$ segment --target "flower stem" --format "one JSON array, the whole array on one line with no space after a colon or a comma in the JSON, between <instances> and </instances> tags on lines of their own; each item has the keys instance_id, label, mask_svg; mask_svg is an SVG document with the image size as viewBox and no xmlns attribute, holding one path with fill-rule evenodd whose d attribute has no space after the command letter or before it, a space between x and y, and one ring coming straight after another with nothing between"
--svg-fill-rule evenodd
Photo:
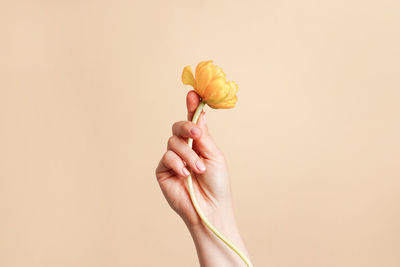
<instances>
[{"instance_id":1,"label":"flower stem","mask_svg":"<svg viewBox=\"0 0 400 267\"><path fill-rule=\"evenodd\" d=\"M249 259L234 245L215 228L208 220L205 216L200 208L194 193L193 183L191 174L187 178L188 188L189 194L194 207L198 215L204 224L221 240L229 247L245 262L248 267L252 267L253 266ZM198 119L205 105L205 102L201 101L198 106L194 114L192 121L193 123L197 124ZM191 148L193 144L193 139L189 137L188 144Z\"/></svg>"}]
</instances>

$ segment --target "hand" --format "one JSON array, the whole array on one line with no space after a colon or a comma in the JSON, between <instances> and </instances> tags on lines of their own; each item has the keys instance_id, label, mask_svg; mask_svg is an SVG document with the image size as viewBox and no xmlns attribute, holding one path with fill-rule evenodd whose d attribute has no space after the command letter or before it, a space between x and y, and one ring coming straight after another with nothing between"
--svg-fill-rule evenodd
<instances>
[{"instance_id":1,"label":"hand","mask_svg":"<svg viewBox=\"0 0 400 267\"><path fill-rule=\"evenodd\" d=\"M164 195L170 205L183 219L187 224L191 226L199 224L200 220L192 204L187 189L187 177L189 174L189 170L192 170L192 175L195 195L203 212L211 221L216 215L220 216L227 215L232 212L230 186L226 162L222 153L215 144L208 130L206 122L205 112L203 111L199 118L197 125L190 121L200 101L199 97L194 91L190 91L187 96L188 121L180 121L173 124L172 129L173 136L169 137L167 151L162 158L156 170L156 175L161 188ZM188 145L187 141L189 137L194 139L192 150Z\"/></svg>"},{"instance_id":2,"label":"hand","mask_svg":"<svg viewBox=\"0 0 400 267\"><path fill-rule=\"evenodd\" d=\"M226 162L222 153L215 144L208 130L205 114L203 111L199 118L197 125L189 121L176 122L172 127L173 135L169 138L167 151L162 158L156 170L156 175L162 191L169 204L183 219L188 227L194 241L201 267L228 266L243 266L243 261L228 247L220 240L202 223L193 206L187 188L187 178L190 168L193 181L194 193L201 209L210 222L226 237L249 257L236 225L233 213L230 185ZM191 120L200 101L199 96L192 90L187 96L188 120ZM193 149L188 146L187 142L188 138L193 138Z\"/></svg>"}]
</instances>

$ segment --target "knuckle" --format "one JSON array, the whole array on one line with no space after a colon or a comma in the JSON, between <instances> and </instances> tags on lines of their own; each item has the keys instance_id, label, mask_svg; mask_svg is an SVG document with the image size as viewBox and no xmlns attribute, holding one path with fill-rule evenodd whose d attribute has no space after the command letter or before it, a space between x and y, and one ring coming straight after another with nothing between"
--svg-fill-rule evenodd
<instances>
[{"instance_id":1,"label":"knuckle","mask_svg":"<svg viewBox=\"0 0 400 267\"><path fill-rule=\"evenodd\" d=\"M190 127L191 129L190 122L183 121L181 122L177 125L176 131L180 134L178 135L188 136L189 132Z\"/></svg>"},{"instance_id":2,"label":"knuckle","mask_svg":"<svg viewBox=\"0 0 400 267\"><path fill-rule=\"evenodd\" d=\"M179 122L174 122L176 123L173 123L172 127L172 131L176 130L179 126Z\"/></svg>"},{"instance_id":3,"label":"knuckle","mask_svg":"<svg viewBox=\"0 0 400 267\"><path fill-rule=\"evenodd\" d=\"M172 157L173 156L172 153L174 153L170 150L168 150L168 151L164 153L163 160L165 162L169 161Z\"/></svg>"},{"instance_id":4,"label":"knuckle","mask_svg":"<svg viewBox=\"0 0 400 267\"><path fill-rule=\"evenodd\" d=\"M169 148L171 146L172 146L175 141L175 136L171 136L171 138L170 136L167 143Z\"/></svg>"}]
</instances>

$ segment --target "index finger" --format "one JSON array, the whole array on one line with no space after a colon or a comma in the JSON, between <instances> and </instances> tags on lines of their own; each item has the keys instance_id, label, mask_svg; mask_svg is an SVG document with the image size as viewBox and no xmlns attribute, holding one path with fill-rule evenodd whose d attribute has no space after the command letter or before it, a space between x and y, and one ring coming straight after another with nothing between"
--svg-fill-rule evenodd
<instances>
[{"instance_id":1,"label":"index finger","mask_svg":"<svg viewBox=\"0 0 400 267\"><path fill-rule=\"evenodd\" d=\"M186 100L188 115L188 120L191 121L193 117L194 113L200 102L200 98L198 94L193 90L189 92L188 92Z\"/></svg>"}]
</instances>

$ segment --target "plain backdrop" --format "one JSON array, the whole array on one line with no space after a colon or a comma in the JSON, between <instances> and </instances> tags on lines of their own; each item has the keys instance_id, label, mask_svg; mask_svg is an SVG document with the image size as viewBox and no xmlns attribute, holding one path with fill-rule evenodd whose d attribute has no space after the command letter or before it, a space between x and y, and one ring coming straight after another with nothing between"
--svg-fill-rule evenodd
<instances>
[{"instance_id":1,"label":"plain backdrop","mask_svg":"<svg viewBox=\"0 0 400 267\"><path fill-rule=\"evenodd\" d=\"M87 0L31 1L0 0L0 267L55 267L198 266L195 250L188 232L182 222L167 205L156 182L154 170L165 150L172 123L186 118L185 95L190 88L181 84L180 75L185 64L195 67L200 60L213 59L239 86L237 107L232 110L207 110L210 131L229 162L237 219L241 232L256 266L293 267L399 267L400 261L400 1L350 0L258 1L153 1L91 1Z\"/></svg>"}]
</instances>

